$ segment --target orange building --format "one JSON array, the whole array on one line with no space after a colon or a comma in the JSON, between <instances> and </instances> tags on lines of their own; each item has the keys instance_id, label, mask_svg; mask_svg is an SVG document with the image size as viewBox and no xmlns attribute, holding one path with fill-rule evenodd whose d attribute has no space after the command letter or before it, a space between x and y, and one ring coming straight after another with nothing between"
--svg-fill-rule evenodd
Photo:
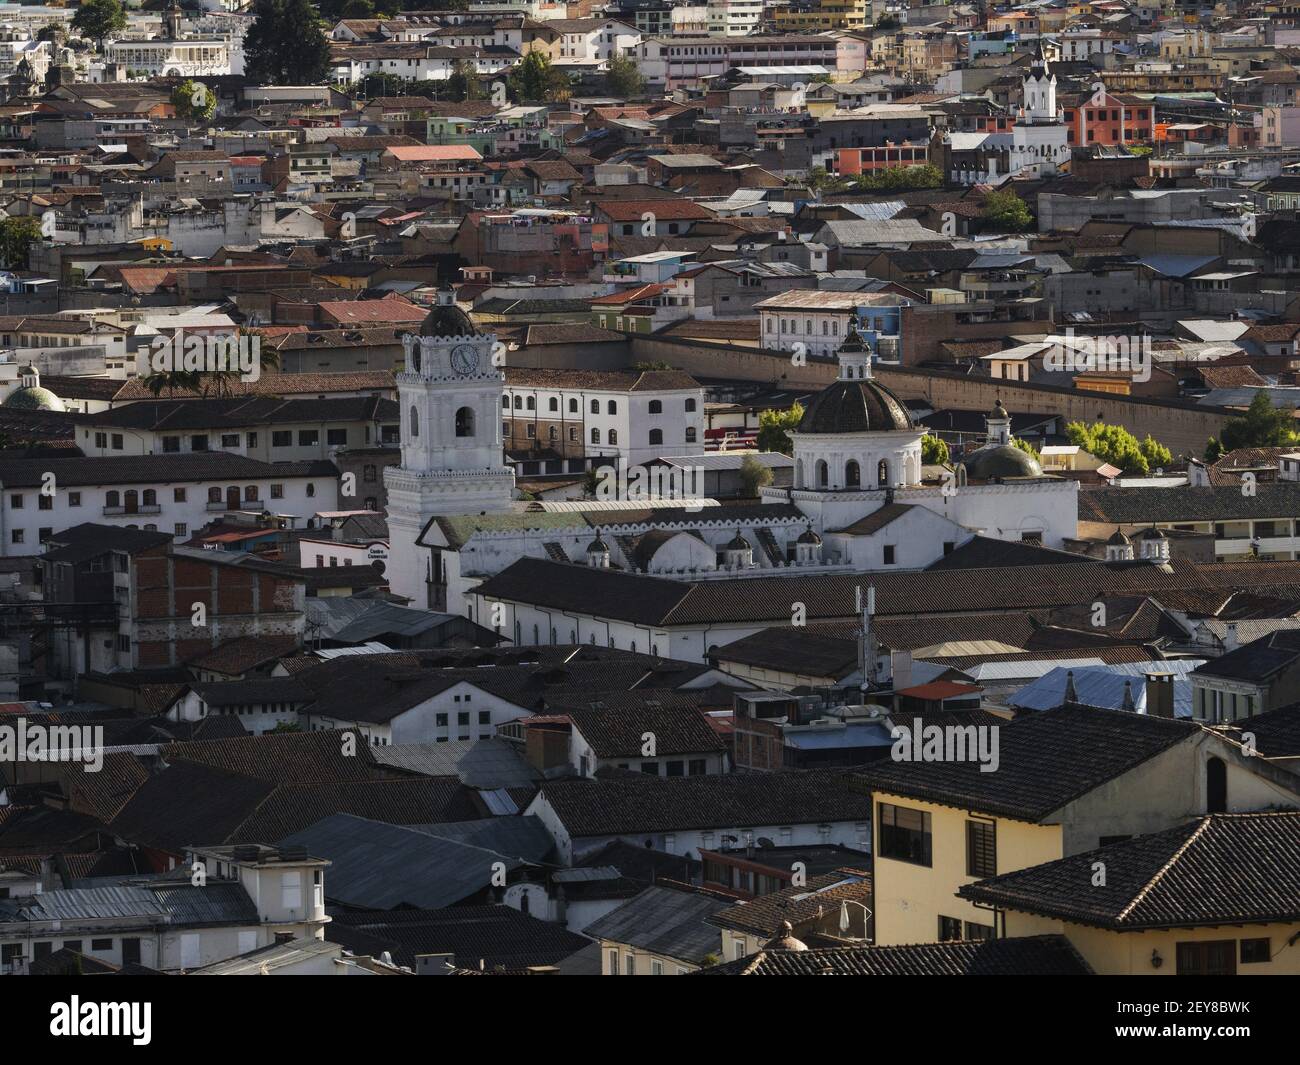
<instances>
[{"instance_id":1,"label":"orange building","mask_svg":"<svg viewBox=\"0 0 1300 1065\"><path fill-rule=\"evenodd\" d=\"M898 144L888 143L884 146L839 149L836 154L836 168L840 176L854 176L872 171L896 167L923 166L929 162L929 143L908 143Z\"/></svg>"},{"instance_id":2,"label":"orange building","mask_svg":"<svg viewBox=\"0 0 1300 1065\"><path fill-rule=\"evenodd\" d=\"M1068 142L1071 147L1084 147L1094 145L1125 145L1149 143L1153 140L1154 118L1154 106L1151 101L1130 94L1110 93L1100 86L1092 96L1080 95L1061 97L1061 106L1068 131Z\"/></svg>"}]
</instances>

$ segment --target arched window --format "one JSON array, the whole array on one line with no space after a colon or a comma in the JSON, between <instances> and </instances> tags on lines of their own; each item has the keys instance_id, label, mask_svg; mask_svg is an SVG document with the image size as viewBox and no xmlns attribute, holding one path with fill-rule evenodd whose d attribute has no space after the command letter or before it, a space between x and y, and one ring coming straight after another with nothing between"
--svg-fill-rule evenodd
<instances>
[{"instance_id":1,"label":"arched window","mask_svg":"<svg viewBox=\"0 0 1300 1065\"><path fill-rule=\"evenodd\" d=\"M607 415L617 415L617 404L614 400L607 401Z\"/></svg>"},{"instance_id":2,"label":"arched window","mask_svg":"<svg viewBox=\"0 0 1300 1065\"><path fill-rule=\"evenodd\" d=\"M419 429L419 421L418 412L416 406L412 405L409 411L409 420L410 434L412 438L418 437Z\"/></svg>"},{"instance_id":3,"label":"arched window","mask_svg":"<svg viewBox=\"0 0 1300 1065\"><path fill-rule=\"evenodd\" d=\"M376 511L378 510L376 497L367 497L364 502L365 508L370 511Z\"/></svg>"},{"instance_id":4,"label":"arched window","mask_svg":"<svg viewBox=\"0 0 1300 1065\"><path fill-rule=\"evenodd\" d=\"M125 508L128 513L134 513L138 511L138 492L135 490L126 490L124 497L124 504Z\"/></svg>"},{"instance_id":5,"label":"arched window","mask_svg":"<svg viewBox=\"0 0 1300 1065\"><path fill-rule=\"evenodd\" d=\"M522 397L516 394L513 398L513 405L515 409L522 409Z\"/></svg>"},{"instance_id":6,"label":"arched window","mask_svg":"<svg viewBox=\"0 0 1300 1065\"><path fill-rule=\"evenodd\" d=\"M845 481L846 487L854 488L860 487L861 481L861 476L859 463L854 460L849 460L846 465L845 470Z\"/></svg>"},{"instance_id":7,"label":"arched window","mask_svg":"<svg viewBox=\"0 0 1300 1065\"><path fill-rule=\"evenodd\" d=\"M119 492L115 490L111 490L106 493L105 500L105 506L111 508L116 508L121 505L121 501ZM220 491L213 489L217 492L216 501L220 501ZM210 493L209 500L213 499Z\"/></svg>"},{"instance_id":8,"label":"arched window","mask_svg":"<svg viewBox=\"0 0 1300 1065\"><path fill-rule=\"evenodd\" d=\"M599 428L593 427L591 431L591 444L601 444L601 434Z\"/></svg>"},{"instance_id":9,"label":"arched window","mask_svg":"<svg viewBox=\"0 0 1300 1065\"><path fill-rule=\"evenodd\" d=\"M591 414L599 414L600 410L599 401L594 398L591 402Z\"/></svg>"},{"instance_id":10,"label":"arched window","mask_svg":"<svg viewBox=\"0 0 1300 1065\"><path fill-rule=\"evenodd\" d=\"M1227 786L1226 765L1223 760L1215 756L1210 756L1206 764L1206 813L1223 813L1227 811Z\"/></svg>"},{"instance_id":11,"label":"arched window","mask_svg":"<svg viewBox=\"0 0 1300 1065\"><path fill-rule=\"evenodd\" d=\"M531 410L536 410L536 404L535 397L529 395L526 400L526 409Z\"/></svg>"},{"instance_id":12,"label":"arched window","mask_svg":"<svg viewBox=\"0 0 1300 1065\"><path fill-rule=\"evenodd\" d=\"M650 400L648 406L648 413L655 415L662 413L662 402L658 400Z\"/></svg>"},{"instance_id":13,"label":"arched window","mask_svg":"<svg viewBox=\"0 0 1300 1065\"><path fill-rule=\"evenodd\" d=\"M617 436L617 431L611 428L608 435L608 442L611 446L616 445L618 441Z\"/></svg>"},{"instance_id":14,"label":"arched window","mask_svg":"<svg viewBox=\"0 0 1300 1065\"><path fill-rule=\"evenodd\" d=\"M510 405L509 397L502 395L502 409L509 409Z\"/></svg>"},{"instance_id":15,"label":"arched window","mask_svg":"<svg viewBox=\"0 0 1300 1065\"><path fill-rule=\"evenodd\" d=\"M685 439L687 443L692 443L696 442L697 436L697 431L695 427L687 427L685 431Z\"/></svg>"},{"instance_id":16,"label":"arched window","mask_svg":"<svg viewBox=\"0 0 1300 1065\"><path fill-rule=\"evenodd\" d=\"M363 465L363 482L372 483L376 481L376 466L372 464Z\"/></svg>"},{"instance_id":17,"label":"arched window","mask_svg":"<svg viewBox=\"0 0 1300 1065\"><path fill-rule=\"evenodd\" d=\"M306 489L305 493L308 498L311 498L315 496L315 484L310 482L306 485Z\"/></svg>"},{"instance_id":18,"label":"arched window","mask_svg":"<svg viewBox=\"0 0 1300 1065\"><path fill-rule=\"evenodd\" d=\"M824 488L828 487L829 481L829 472L827 463L823 460L818 460L815 467L816 479L816 484L818 488Z\"/></svg>"},{"instance_id":19,"label":"arched window","mask_svg":"<svg viewBox=\"0 0 1300 1065\"><path fill-rule=\"evenodd\" d=\"M685 412L695 412L697 408L697 401L693 398L689 398L685 400Z\"/></svg>"},{"instance_id":20,"label":"arched window","mask_svg":"<svg viewBox=\"0 0 1300 1065\"><path fill-rule=\"evenodd\" d=\"M796 461L794 485L795 488L804 488L804 469L802 459Z\"/></svg>"},{"instance_id":21,"label":"arched window","mask_svg":"<svg viewBox=\"0 0 1300 1065\"><path fill-rule=\"evenodd\" d=\"M463 407L457 410L455 417L455 436L460 437L474 437L474 411L469 407Z\"/></svg>"},{"instance_id":22,"label":"arched window","mask_svg":"<svg viewBox=\"0 0 1300 1065\"><path fill-rule=\"evenodd\" d=\"M579 408L577 398L570 398L568 402L568 409L570 413L577 413Z\"/></svg>"},{"instance_id":23,"label":"arched window","mask_svg":"<svg viewBox=\"0 0 1300 1065\"><path fill-rule=\"evenodd\" d=\"M421 369L421 349L418 341L412 348L412 372L418 373Z\"/></svg>"},{"instance_id":24,"label":"arched window","mask_svg":"<svg viewBox=\"0 0 1300 1065\"><path fill-rule=\"evenodd\" d=\"M889 466L887 460L883 459L878 464L877 477L878 487L888 487L890 481Z\"/></svg>"},{"instance_id":25,"label":"arched window","mask_svg":"<svg viewBox=\"0 0 1300 1065\"><path fill-rule=\"evenodd\" d=\"M558 439L558 429L555 425L548 428L548 437L549 441L554 442Z\"/></svg>"},{"instance_id":26,"label":"arched window","mask_svg":"<svg viewBox=\"0 0 1300 1065\"><path fill-rule=\"evenodd\" d=\"M208 503L220 503L222 499L221 489L218 487L213 487L208 489ZM110 493L110 495L114 496L118 493Z\"/></svg>"},{"instance_id":27,"label":"arched window","mask_svg":"<svg viewBox=\"0 0 1300 1065\"><path fill-rule=\"evenodd\" d=\"M548 410L551 412L558 412L559 408L559 402L557 397L550 397L548 403Z\"/></svg>"},{"instance_id":28,"label":"arched window","mask_svg":"<svg viewBox=\"0 0 1300 1065\"><path fill-rule=\"evenodd\" d=\"M661 445L663 442L663 433L661 429L653 429L649 431L649 445Z\"/></svg>"},{"instance_id":29,"label":"arched window","mask_svg":"<svg viewBox=\"0 0 1300 1065\"><path fill-rule=\"evenodd\" d=\"M258 496L258 486L250 485L245 487L244 494L245 500L252 501L257 500Z\"/></svg>"},{"instance_id":30,"label":"arched window","mask_svg":"<svg viewBox=\"0 0 1300 1065\"><path fill-rule=\"evenodd\" d=\"M156 492L154 489L147 489L143 491L142 501L144 506L152 506L157 505Z\"/></svg>"}]
</instances>

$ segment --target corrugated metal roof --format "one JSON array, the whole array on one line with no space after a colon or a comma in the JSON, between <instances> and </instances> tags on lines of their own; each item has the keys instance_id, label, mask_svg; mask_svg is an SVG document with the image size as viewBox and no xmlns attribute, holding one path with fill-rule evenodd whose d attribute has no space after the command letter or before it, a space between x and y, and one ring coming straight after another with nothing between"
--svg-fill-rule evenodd
<instances>
[{"instance_id":1,"label":"corrugated metal roof","mask_svg":"<svg viewBox=\"0 0 1300 1065\"><path fill-rule=\"evenodd\" d=\"M1146 686L1142 674L1152 672L1174 673L1174 717L1187 718L1192 717L1192 684L1186 675L1204 660L1170 660L1073 669L1073 679L1077 702L1087 706L1115 709L1122 709L1127 681L1134 706L1139 713L1146 712ZM1048 710L1062 705L1067 682L1068 668L1058 667L1022 688L1008 699L1008 705L1025 709Z\"/></svg>"}]
</instances>

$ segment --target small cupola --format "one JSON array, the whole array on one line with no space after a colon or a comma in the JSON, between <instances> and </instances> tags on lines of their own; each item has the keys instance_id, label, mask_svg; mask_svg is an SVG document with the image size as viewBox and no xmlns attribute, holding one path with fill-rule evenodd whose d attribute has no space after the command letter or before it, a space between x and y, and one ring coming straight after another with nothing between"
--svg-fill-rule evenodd
<instances>
[{"instance_id":1,"label":"small cupola","mask_svg":"<svg viewBox=\"0 0 1300 1065\"><path fill-rule=\"evenodd\" d=\"M589 543L586 550L587 566L594 568L610 568L610 553L608 545L603 539L598 529L595 539Z\"/></svg>"},{"instance_id":2,"label":"small cupola","mask_svg":"<svg viewBox=\"0 0 1300 1065\"><path fill-rule=\"evenodd\" d=\"M740 529L737 529L736 534L723 548L725 563L728 567L748 567L753 565L753 550L751 544L743 535Z\"/></svg>"}]
</instances>

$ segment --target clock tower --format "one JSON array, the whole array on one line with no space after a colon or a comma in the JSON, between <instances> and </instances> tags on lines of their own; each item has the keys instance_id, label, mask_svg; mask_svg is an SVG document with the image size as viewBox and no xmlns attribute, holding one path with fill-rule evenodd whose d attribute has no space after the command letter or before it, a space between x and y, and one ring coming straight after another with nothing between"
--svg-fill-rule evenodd
<instances>
[{"instance_id":1,"label":"clock tower","mask_svg":"<svg viewBox=\"0 0 1300 1065\"><path fill-rule=\"evenodd\" d=\"M514 472L504 464L501 411L504 374L493 362L495 335L480 335L466 314L455 305L454 294L449 288L438 293L438 300L416 334L404 334L405 368L396 378L400 411L401 465L385 469L390 547L388 574L393 592L411 598L413 606L426 607L431 553L415 541L431 517L508 510L513 498Z\"/></svg>"}]
</instances>

